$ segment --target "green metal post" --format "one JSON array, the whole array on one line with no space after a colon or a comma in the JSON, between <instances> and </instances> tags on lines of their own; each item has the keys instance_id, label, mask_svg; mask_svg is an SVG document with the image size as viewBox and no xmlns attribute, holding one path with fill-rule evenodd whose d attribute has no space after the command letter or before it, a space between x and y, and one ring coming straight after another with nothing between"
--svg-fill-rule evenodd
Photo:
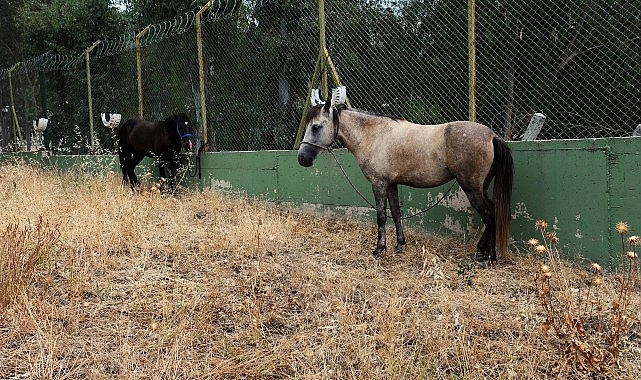
<instances>
[{"instance_id":1,"label":"green metal post","mask_svg":"<svg viewBox=\"0 0 641 380\"><path fill-rule=\"evenodd\" d=\"M320 44L319 53L311 83L312 87L316 86L319 74L321 77L321 85L323 94L329 101L328 68L331 72L333 81L338 87L342 86L341 82L336 69L331 59L326 45L325 20L324 0L319 0L318 4L319 6L319 30ZM302 140L305 126L304 122L305 118L305 114L309 108L310 104L309 96L307 98L304 107L293 149L297 149ZM347 98L346 105L351 106Z\"/></svg>"},{"instance_id":2,"label":"green metal post","mask_svg":"<svg viewBox=\"0 0 641 380\"><path fill-rule=\"evenodd\" d=\"M476 121L476 47L475 24L475 0L468 0L468 80L469 102L469 121Z\"/></svg>"},{"instance_id":3,"label":"green metal post","mask_svg":"<svg viewBox=\"0 0 641 380\"><path fill-rule=\"evenodd\" d=\"M326 32L325 15L324 0L319 0L319 10L318 8L319 16L319 32L320 50L319 54L321 57L320 66L321 64L320 70L322 87L322 91L323 95L327 97L328 91L327 70L326 59L329 55L326 46Z\"/></svg>"},{"instance_id":4,"label":"green metal post","mask_svg":"<svg viewBox=\"0 0 641 380\"><path fill-rule=\"evenodd\" d=\"M143 107L143 102L142 79L142 73L141 54L142 50L141 43L141 38L147 33L151 26L152 25L148 25L137 35L135 39L137 55L137 76L138 86L139 108L139 118L142 119L144 118Z\"/></svg>"},{"instance_id":5,"label":"green metal post","mask_svg":"<svg viewBox=\"0 0 641 380\"><path fill-rule=\"evenodd\" d=\"M90 62L89 55L92 50L102 42L98 40L85 50L86 73L87 81L88 110L89 114L90 142L91 140L91 152L94 153L95 151L95 140L93 116L93 107L91 85Z\"/></svg>"},{"instance_id":6,"label":"green metal post","mask_svg":"<svg viewBox=\"0 0 641 380\"><path fill-rule=\"evenodd\" d=\"M8 71L9 87L11 108L13 120L12 130L14 142L15 142L16 135L21 142L22 136L15 108L14 96L13 95L12 74L15 69L20 63L15 63Z\"/></svg>"},{"instance_id":7,"label":"green metal post","mask_svg":"<svg viewBox=\"0 0 641 380\"><path fill-rule=\"evenodd\" d=\"M46 84L46 79L45 72L42 66L40 66L39 71L39 81L41 104L41 114L38 116L41 117L48 118L48 106ZM46 150L49 150L50 142L50 128L46 128L43 132L43 140L42 142Z\"/></svg>"},{"instance_id":8,"label":"green metal post","mask_svg":"<svg viewBox=\"0 0 641 380\"><path fill-rule=\"evenodd\" d=\"M201 116L202 126L202 143L204 147L208 141L208 133L207 114L206 105L205 82L205 68L203 55L202 38L202 28L201 17L203 12L212 6L212 2L211 0L206 4L197 12L196 17L197 39L197 46L199 69L200 99Z\"/></svg>"}]
</instances>

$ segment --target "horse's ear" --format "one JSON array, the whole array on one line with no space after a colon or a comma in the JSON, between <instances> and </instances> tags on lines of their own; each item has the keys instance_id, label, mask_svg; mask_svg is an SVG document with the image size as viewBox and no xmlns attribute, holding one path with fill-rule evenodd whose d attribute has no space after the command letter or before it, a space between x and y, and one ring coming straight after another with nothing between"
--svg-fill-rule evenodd
<instances>
[{"instance_id":1,"label":"horse's ear","mask_svg":"<svg viewBox=\"0 0 641 380\"><path fill-rule=\"evenodd\" d=\"M319 89L312 89L310 100L313 107L324 103L320 98Z\"/></svg>"},{"instance_id":2,"label":"horse's ear","mask_svg":"<svg viewBox=\"0 0 641 380\"><path fill-rule=\"evenodd\" d=\"M337 106L343 104L345 104L346 98L346 87L344 86L340 86L342 87L334 88L332 91L331 105L333 106Z\"/></svg>"}]
</instances>

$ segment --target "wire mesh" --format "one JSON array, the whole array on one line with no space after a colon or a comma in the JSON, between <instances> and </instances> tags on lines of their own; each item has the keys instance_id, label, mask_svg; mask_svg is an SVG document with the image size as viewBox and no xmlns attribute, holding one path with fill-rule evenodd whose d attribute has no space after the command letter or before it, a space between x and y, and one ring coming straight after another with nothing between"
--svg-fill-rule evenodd
<instances>
[{"instance_id":1,"label":"wire mesh","mask_svg":"<svg viewBox=\"0 0 641 380\"><path fill-rule=\"evenodd\" d=\"M534 113L542 113L547 117L538 139L569 139L630 136L641 120L641 0L573 0L561 2L551 0L502 2L477 0L474 10L468 8L469 1L381 0L328 0L324 2L327 48L353 106L426 124L469 119L468 20L473 11L475 16L476 90L476 120L491 127L497 134L509 140L521 140ZM99 43L89 54L92 99L88 98L85 51L71 57L46 54L0 71L0 118L3 149L26 149L33 119L48 116L50 123L44 137L45 145L56 154L115 153L114 131L103 126L101 113L121 113L123 120L139 116L139 101L143 105L143 118L163 119L173 112L187 112L202 128L199 137L208 141L210 150L292 149L309 90L320 85L311 81L320 48L319 2L286 0L217 0L202 15L202 41L205 93L200 92L195 11L152 26L141 36L142 100L138 93L136 36L141 30ZM95 146L91 146L89 101L92 105ZM207 125L203 125L200 97L204 94Z\"/></svg>"}]
</instances>

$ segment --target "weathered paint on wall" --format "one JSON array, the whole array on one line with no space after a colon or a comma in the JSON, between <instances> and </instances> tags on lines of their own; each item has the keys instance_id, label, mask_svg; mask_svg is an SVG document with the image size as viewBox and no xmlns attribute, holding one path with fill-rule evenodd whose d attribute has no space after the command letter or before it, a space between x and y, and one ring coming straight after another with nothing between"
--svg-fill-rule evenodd
<instances>
[{"instance_id":1,"label":"weathered paint on wall","mask_svg":"<svg viewBox=\"0 0 641 380\"><path fill-rule=\"evenodd\" d=\"M533 228L536 219L545 219L560 238L562 253L574 258L584 258L611 265L617 261L621 252L621 240L612 228L617 221L627 221L635 232L641 234L641 203L636 200L641 184L641 138L615 138L604 139L510 142L514 158L515 174L512 202L512 237L514 250L526 251L525 242L531 237L540 238L540 233ZM375 222L375 213L351 186L330 154L324 152L309 169L298 166L295 151L248 153L209 153L202 158L203 178L199 185L204 189L210 188L227 191L239 191L252 196L261 196L277 202L286 202L305 209L320 212L332 212ZM450 184L431 189L417 189L401 186L399 195L404 216L427 208L445 195L442 202L426 213L406 221L405 224L431 232L457 235L467 240L476 241L480 235L482 224L479 217L471 208L463 191L457 185L447 194ZM370 185L360 171L352 155L344 150L335 150L336 156L356 188L373 204L373 198ZM216 185L221 178L225 179L225 189Z\"/></svg>"},{"instance_id":2,"label":"weathered paint on wall","mask_svg":"<svg viewBox=\"0 0 641 380\"><path fill-rule=\"evenodd\" d=\"M580 256L606 264L615 264L621 252L621 240L612 228L617 221L626 221L631 225L633 233L641 234L641 205L637 200L641 184L641 138L509 142L514 157L515 175L512 202L512 229L513 251L525 251L525 241L531 237L540 238L540 232L533 230L536 219L545 219L561 239L563 253L572 257ZM203 153L201 157L202 178L190 177L183 171L181 176L183 184L206 190L245 194L291 205L305 211L332 213L374 222L375 213L351 186L330 154L324 152L309 169L298 165L295 151L262 151L258 152L227 152ZM464 193L456 184L448 194L450 184L431 189L417 189L401 186L399 192L403 214L407 215L425 209L443 197L443 201L428 212L404 222L412 227L439 234L454 234L469 241L477 241L482 227L480 219L471 208ZM113 156L61 156L43 157L38 154L3 154L0 158L4 163L18 160L38 162L47 167L87 171L93 173L104 171L119 171L117 158ZM356 188L373 204L373 198L370 185L360 171L352 155L344 150L335 150L336 156ZM147 158L135 172L156 172L153 160ZM194 169L194 157L182 156L183 168Z\"/></svg>"}]
</instances>

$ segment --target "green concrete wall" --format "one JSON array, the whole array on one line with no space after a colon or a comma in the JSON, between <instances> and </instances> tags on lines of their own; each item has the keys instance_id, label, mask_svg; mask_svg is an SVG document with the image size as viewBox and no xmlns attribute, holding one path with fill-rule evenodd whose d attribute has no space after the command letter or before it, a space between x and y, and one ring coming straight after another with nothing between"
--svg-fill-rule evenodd
<instances>
[{"instance_id":1,"label":"green concrete wall","mask_svg":"<svg viewBox=\"0 0 641 380\"><path fill-rule=\"evenodd\" d=\"M615 223L625 221L631 225L633 233L641 233L641 203L636 200L641 184L641 138L615 138L605 139L510 142L514 160L515 174L512 202L513 225L512 230L513 248L525 252L525 242L531 237L540 238L540 233L533 228L536 219L545 219L561 239L561 250L566 256L579 259L583 258L611 266L617 263L621 252L621 239L613 230ZM264 197L273 201L289 203L305 211L330 212L374 222L375 214L368 204L352 188L330 154L324 152L309 169L298 166L295 151L275 151L271 152L225 152L205 154L202 158L203 177L199 184L200 188ZM441 203L427 213L408 220L404 224L438 234L452 234L473 242L478 239L482 226L480 219L470 206L463 191L456 185ZM402 186L399 191L404 216L425 209L443 196L449 188L448 184L432 189L416 189ZM345 150L336 150L335 154L356 187L373 204L373 197L370 186L360 171L352 155Z\"/></svg>"},{"instance_id":2,"label":"green concrete wall","mask_svg":"<svg viewBox=\"0 0 641 380\"><path fill-rule=\"evenodd\" d=\"M536 219L545 219L561 239L562 252L569 257L593 260L606 265L615 265L621 253L621 241L612 228L617 221L626 221L631 225L633 233L641 234L641 203L636 199L641 186L641 138L604 139L510 142L514 160L515 174L512 202L513 223L512 227L513 251L525 251L525 241L531 237L539 238L540 234L533 229ZM180 176L183 185L234 194L241 194L287 204L305 211L336 214L375 222L374 212L351 186L330 154L324 152L309 169L298 165L295 151L261 151L203 153L201 157L201 179L190 177L184 169ZM452 234L468 241L477 241L483 224L470 206L464 193L456 185L441 203L427 213L405 221L406 225L425 231L440 234ZM115 156L44 156L24 153L0 155L2 163L17 161L37 162L46 167L89 172L120 171ZM399 188L403 215L425 209L444 196L450 184L431 189ZM345 150L336 150L335 154L353 183L368 200L373 203L371 189L351 154ZM156 172L153 160L147 159L135 171L140 175L145 172ZM195 157L182 156L183 168L194 170Z\"/></svg>"}]
</instances>

